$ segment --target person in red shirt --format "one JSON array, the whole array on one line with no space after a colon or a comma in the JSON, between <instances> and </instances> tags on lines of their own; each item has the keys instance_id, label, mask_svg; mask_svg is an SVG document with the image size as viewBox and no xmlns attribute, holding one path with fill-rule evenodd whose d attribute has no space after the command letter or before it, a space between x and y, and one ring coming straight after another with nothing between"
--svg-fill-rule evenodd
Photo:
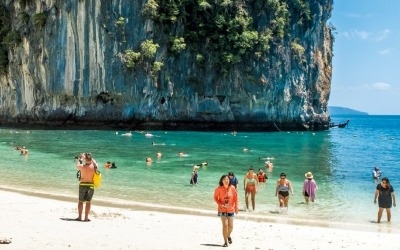
<instances>
[{"instance_id":1,"label":"person in red shirt","mask_svg":"<svg viewBox=\"0 0 400 250\"><path fill-rule=\"evenodd\" d=\"M231 235L233 228L233 222L234 214L237 214L239 205L238 202L238 196L236 188L230 184L230 180L228 175L224 175L220 178L219 185L215 190L214 195L214 200L218 206L218 215L221 219L224 242L223 247L227 247L229 241L229 244L232 244L232 240Z\"/></svg>"},{"instance_id":2,"label":"person in red shirt","mask_svg":"<svg viewBox=\"0 0 400 250\"><path fill-rule=\"evenodd\" d=\"M258 173L257 175L259 183L266 183L268 178L261 168L260 168Z\"/></svg>"}]
</instances>

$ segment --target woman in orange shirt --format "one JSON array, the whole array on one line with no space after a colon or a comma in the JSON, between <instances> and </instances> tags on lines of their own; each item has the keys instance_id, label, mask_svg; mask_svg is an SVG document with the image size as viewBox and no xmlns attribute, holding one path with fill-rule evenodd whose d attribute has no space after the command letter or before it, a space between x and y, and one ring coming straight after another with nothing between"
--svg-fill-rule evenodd
<instances>
[{"instance_id":1,"label":"woman in orange shirt","mask_svg":"<svg viewBox=\"0 0 400 250\"><path fill-rule=\"evenodd\" d=\"M231 233L233 229L233 219L235 212L237 215L239 206L238 201L238 197L236 188L230 184L230 180L228 175L224 175L220 178L219 185L215 190L214 195L214 199L218 206L218 216L221 217L223 235L224 241L223 247L228 247L228 241L230 245L232 242Z\"/></svg>"}]
</instances>

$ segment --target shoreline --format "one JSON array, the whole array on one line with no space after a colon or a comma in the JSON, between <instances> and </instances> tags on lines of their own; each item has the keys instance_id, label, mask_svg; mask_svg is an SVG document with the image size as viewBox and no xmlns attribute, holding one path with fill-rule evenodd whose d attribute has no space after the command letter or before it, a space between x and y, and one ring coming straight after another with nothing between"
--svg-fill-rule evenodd
<instances>
[{"instance_id":1,"label":"shoreline","mask_svg":"<svg viewBox=\"0 0 400 250\"><path fill-rule=\"evenodd\" d=\"M8 191L0 190L2 212L1 216L2 226L0 232L0 239L9 239L11 243L2 245L2 249L87 249L87 247L100 249L219 249L223 243L221 233L221 222L217 216L204 216L162 212L158 211L132 210L124 208L107 207L101 206L94 202L90 216L91 222L78 222L73 219L77 217L76 203L49 199ZM334 249L343 248L354 249L377 248L387 247L391 249L400 249L394 245L399 235L384 229L377 232L368 232L316 226L287 224L271 222L259 222L251 220L249 216L241 218L240 211L234 222L234 229L232 234L233 244L229 245L229 249Z\"/></svg>"},{"instance_id":2,"label":"shoreline","mask_svg":"<svg viewBox=\"0 0 400 250\"><path fill-rule=\"evenodd\" d=\"M387 225L391 227L391 223L385 223L385 213L383 216L383 222L380 224L375 223L374 221L370 221L372 225L368 225L353 223L349 223L314 220L308 220L297 218L296 219L284 217L284 213L281 217L272 216L268 216L267 211L266 214L255 214L239 209L240 214L234 218L240 220L259 222L276 223L290 225L303 225L313 227L332 228L371 232L380 230ZM146 211L186 215L199 216L216 217L216 212L212 210L199 209L195 209L184 207L177 207L146 203L132 202L128 204L121 201L98 199L95 196L92 203L92 207L96 206L113 209L122 209L130 211ZM4 192L17 194L33 198L35 197L52 201L55 201L71 203L77 203L77 197L63 196L53 194L36 192L19 189L8 188L0 185L0 194ZM400 234L400 231L393 230L393 233Z\"/></svg>"},{"instance_id":3,"label":"shoreline","mask_svg":"<svg viewBox=\"0 0 400 250\"><path fill-rule=\"evenodd\" d=\"M268 213L262 214L253 214L250 212L246 212L242 209L239 209L239 215L235 215L235 220L240 220L251 221L261 223L273 223L285 225L304 226L322 228L333 228L341 230L348 230L368 232L378 232L382 230L388 230L389 233L400 234L400 229L395 228L392 223L386 223L386 214L384 213L382 218L383 222L379 224L374 221L370 221L370 225L355 223L351 223L335 222L311 219L307 220L299 218L292 218L284 217L284 213L281 217L268 216ZM216 217L216 211L200 209L195 209L184 207L175 207L156 204L132 202L128 204L121 203L124 201L115 202L115 201L100 200L95 197L92 202L92 209L97 206L100 207L114 209L122 209L130 211L140 211L157 212L178 215L184 215L206 217ZM43 199L77 204L77 198L73 197L56 195L55 194L41 193L18 189L6 188L0 185L0 193L5 192L14 193L30 197L37 197Z\"/></svg>"}]
</instances>

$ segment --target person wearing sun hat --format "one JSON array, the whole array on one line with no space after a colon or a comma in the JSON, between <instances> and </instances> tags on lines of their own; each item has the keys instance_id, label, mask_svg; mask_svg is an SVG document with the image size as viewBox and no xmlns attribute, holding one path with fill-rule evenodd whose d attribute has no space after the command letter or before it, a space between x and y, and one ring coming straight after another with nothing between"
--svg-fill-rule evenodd
<instances>
[{"instance_id":1,"label":"person wearing sun hat","mask_svg":"<svg viewBox=\"0 0 400 250\"><path fill-rule=\"evenodd\" d=\"M316 190L318 189L317 185L313 177L313 176L312 172L307 172L305 175L306 180L305 178L303 185L303 190L302 192L306 202L309 203L310 199L313 203L315 200L316 194Z\"/></svg>"}]
</instances>

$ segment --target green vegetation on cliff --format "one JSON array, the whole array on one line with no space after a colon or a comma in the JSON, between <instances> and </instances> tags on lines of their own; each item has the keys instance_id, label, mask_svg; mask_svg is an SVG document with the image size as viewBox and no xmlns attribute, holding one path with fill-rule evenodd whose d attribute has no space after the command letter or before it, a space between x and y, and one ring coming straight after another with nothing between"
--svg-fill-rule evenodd
<instances>
[{"instance_id":1,"label":"green vegetation on cliff","mask_svg":"<svg viewBox=\"0 0 400 250\"><path fill-rule=\"evenodd\" d=\"M175 56L187 48L197 54L196 58L203 58L206 54L221 72L228 72L231 66L242 62L246 59L254 58L260 58L267 55L272 44L279 45L287 34L293 22L307 30L311 20L310 8L307 0L255 0L251 1L237 0L219 0L215 1L205 0L148 0L142 10L142 14L153 21L170 39L171 43L170 52ZM296 57L300 60L305 49L293 38L292 48ZM267 25L260 25L254 22L253 16L262 16Z\"/></svg>"}]
</instances>

